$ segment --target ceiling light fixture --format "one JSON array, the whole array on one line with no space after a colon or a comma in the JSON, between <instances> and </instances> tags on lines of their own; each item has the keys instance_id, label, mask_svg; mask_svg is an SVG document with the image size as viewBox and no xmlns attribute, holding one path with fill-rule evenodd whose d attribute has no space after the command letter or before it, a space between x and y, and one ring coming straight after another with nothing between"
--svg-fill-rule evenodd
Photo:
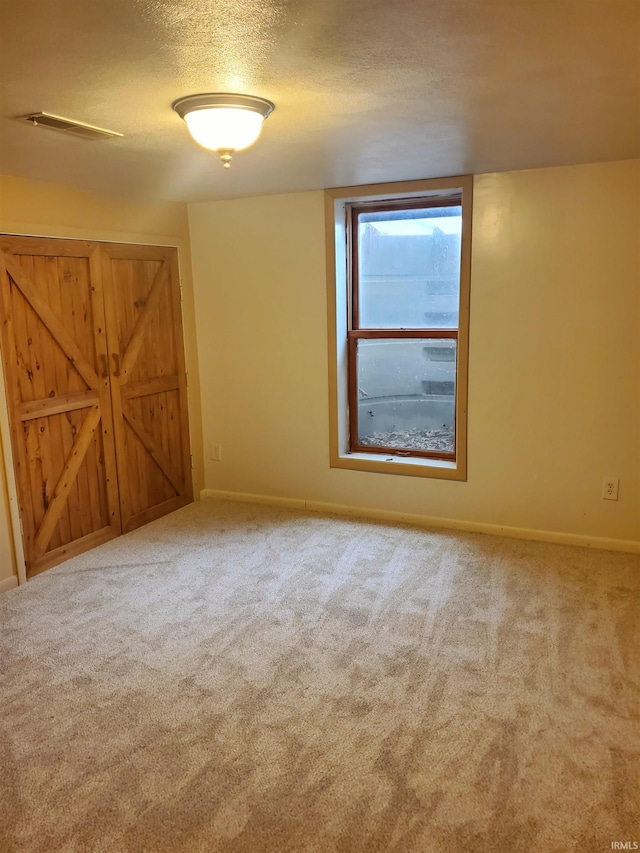
<instances>
[{"instance_id":1,"label":"ceiling light fixture","mask_svg":"<svg viewBox=\"0 0 640 853\"><path fill-rule=\"evenodd\" d=\"M275 108L273 103L265 99L253 96L224 93L189 95L177 100L172 104L173 109L184 119L191 135L198 144L217 153L225 168L229 168L232 155L237 151L245 149L255 142L260 134L263 122Z\"/></svg>"}]
</instances>

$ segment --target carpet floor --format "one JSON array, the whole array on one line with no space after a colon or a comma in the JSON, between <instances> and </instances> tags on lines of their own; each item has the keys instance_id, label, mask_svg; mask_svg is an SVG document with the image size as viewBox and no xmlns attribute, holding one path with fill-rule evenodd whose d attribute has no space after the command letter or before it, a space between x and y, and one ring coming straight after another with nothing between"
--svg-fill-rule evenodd
<instances>
[{"instance_id":1,"label":"carpet floor","mask_svg":"<svg viewBox=\"0 0 640 853\"><path fill-rule=\"evenodd\" d=\"M292 510L212 501L193 505L61 565L0 598L0 850L4 853L397 853L605 853L616 842L640 842L640 556L320 516Z\"/></svg>"}]
</instances>

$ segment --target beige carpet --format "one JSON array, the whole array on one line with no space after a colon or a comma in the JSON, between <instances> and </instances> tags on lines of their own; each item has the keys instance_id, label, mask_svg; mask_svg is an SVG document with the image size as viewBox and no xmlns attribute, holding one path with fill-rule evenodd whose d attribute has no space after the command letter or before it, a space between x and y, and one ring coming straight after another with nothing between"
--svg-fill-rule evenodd
<instances>
[{"instance_id":1,"label":"beige carpet","mask_svg":"<svg viewBox=\"0 0 640 853\"><path fill-rule=\"evenodd\" d=\"M130 851L226 853L433 853L550 853L610 851L612 842L639 841L640 677L640 557L475 535L394 527L255 506L211 502L193 505L40 576L25 587L0 596L0 796L0 850L4 853L126 853Z\"/></svg>"}]
</instances>

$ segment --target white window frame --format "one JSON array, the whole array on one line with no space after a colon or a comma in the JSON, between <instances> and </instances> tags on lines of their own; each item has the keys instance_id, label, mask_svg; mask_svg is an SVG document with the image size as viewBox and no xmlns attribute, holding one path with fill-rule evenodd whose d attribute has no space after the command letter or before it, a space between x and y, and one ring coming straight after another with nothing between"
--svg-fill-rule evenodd
<instances>
[{"instance_id":1,"label":"white window frame","mask_svg":"<svg viewBox=\"0 0 640 853\"><path fill-rule=\"evenodd\" d=\"M471 226L473 183L472 175L459 177L327 189L325 195L328 309L330 449L330 467L337 468L453 480L467 480L467 417L471 242ZM457 194L462 196L462 232L456 386L456 461L349 451L348 361L347 333L350 321L350 277L347 238L347 205L351 203L411 199L423 197L445 197Z\"/></svg>"}]
</instances>

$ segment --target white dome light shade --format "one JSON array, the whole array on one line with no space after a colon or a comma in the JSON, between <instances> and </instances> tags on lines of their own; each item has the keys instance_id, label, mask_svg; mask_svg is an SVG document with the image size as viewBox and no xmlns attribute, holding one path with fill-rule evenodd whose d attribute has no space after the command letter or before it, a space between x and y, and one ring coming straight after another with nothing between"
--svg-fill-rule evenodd
<instances>
[{"instance_id":1,"label":"white dome light shade","mask_svg":"<svg viewBox=\"0 0 640 853\"><path fill-rule=\"evenodd\" d=\"M185 118L190 134L197 143L210 150L228 149L238 151L246 148L256 141L260 134L262 128L263 118L260 114L243 108L223 107L213 107L208 109L199 109L187 114Z\"/></svg>"},{"instance_id":2,"label":"white dome light shade","mask_svg":"<svg viewBox=\"0 0 640 853\"><path fill-rule=\"evenodd\" d=\"M197 143L210 150L217 152L225 167L228 168L233 153L248 147L256 141L260 134L263 122L274 109L274 104L264 99L252 96L223 93L190 95L174 102L173 108L186 122L190 133Z\"/></svg>"}]
</instances>

